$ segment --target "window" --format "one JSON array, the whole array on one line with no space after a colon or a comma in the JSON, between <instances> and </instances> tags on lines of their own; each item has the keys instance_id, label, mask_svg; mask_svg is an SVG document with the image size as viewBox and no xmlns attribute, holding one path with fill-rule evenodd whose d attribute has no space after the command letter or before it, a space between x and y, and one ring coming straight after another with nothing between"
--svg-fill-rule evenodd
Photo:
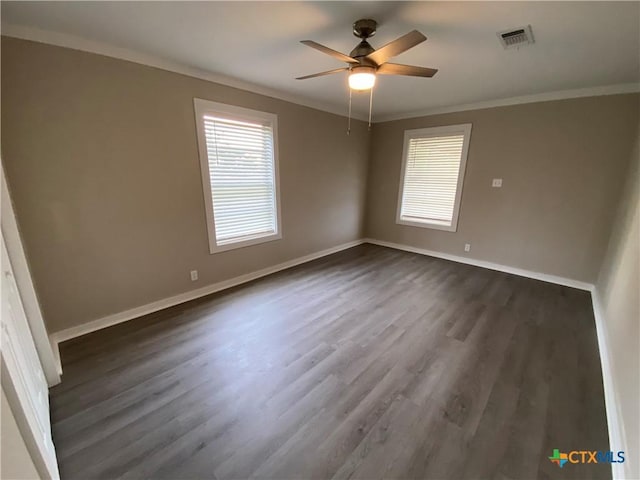
<instances>
[{"instance_id":1,"label":"window","mask_svg":"<svg viewBox=\"0 0 640 480\"><path fill-rule=\"evenodd\" d=\"M456 231L469 142L472 124L465 124L405 131L403 158L396 223L406 225L452 231Z\"/></svg>"},{"instance_id":2,"label":"window","mask_svg":"<svg viewBox=\"0 0 640 480\"><path fill-rule=\"evenodd\" d=\"M279 205L277 146L277 115L198 99L194 99L203 186L206 210L210 252L213 253L269 241L281 238Z\"/></svg>"}]
</instances>

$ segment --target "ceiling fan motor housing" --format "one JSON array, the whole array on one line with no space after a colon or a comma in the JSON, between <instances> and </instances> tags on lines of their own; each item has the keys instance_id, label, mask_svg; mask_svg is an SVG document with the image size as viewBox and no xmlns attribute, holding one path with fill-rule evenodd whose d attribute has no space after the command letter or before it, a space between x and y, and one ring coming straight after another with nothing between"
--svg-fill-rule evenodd
<instances>
[{"instance_id":1,"label":"ceiling fan motor housing","mask_svg":"<svg viewBox=\"0 0 640 480\"><path fill-rule=\"evenodd\" d=\"M356 59L360 59L360 57L364 57L376 50L364 39L350 52L349 56Z\"/></svg>"}]
</instances>

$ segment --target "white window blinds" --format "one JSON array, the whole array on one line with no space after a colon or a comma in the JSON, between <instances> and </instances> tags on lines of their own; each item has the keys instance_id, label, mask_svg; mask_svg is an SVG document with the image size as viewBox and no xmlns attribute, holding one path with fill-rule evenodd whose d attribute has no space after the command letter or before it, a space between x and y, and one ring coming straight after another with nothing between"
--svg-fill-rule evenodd
<instances>
[{"instance_id":1,"label":"white window blinds","mask_svg":"<svg viewBox=\"0 0 640 480\"><path fill-rule=\"evenodd\" d=\"M273 143L273 133L270 125L242 122L224 118L204 115L204 123L215 226L216 241L218 245L243 240L257 236L276 233L275 183L274 178Z\"/></svg>"},{"instance_id":2,"label":"white window blinds","mask_svg":"<svg viewBox=\"0 0 640 480\"><path fill-rule=\"evenodd\" d=\"M399 216L399 223L418 224L432 226L451 227L443 229L455 230L464 167L468 134L465 130L447 132L448 128L439 135L428 131L438 129L425 129L410 133L405 140L405 153Z\"/></svg>"}]
</instances>

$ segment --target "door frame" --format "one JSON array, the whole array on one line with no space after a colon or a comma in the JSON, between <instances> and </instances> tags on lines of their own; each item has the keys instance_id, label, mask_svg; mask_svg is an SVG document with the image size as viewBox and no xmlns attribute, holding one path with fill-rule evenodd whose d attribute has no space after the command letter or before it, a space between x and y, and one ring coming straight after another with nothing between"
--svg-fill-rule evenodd
<instances>
[{"instance_id":1,"label":"door frame","mask_svg":"<svg viewBox=\"0 0 640 480\"><path fill-rule=\"evenodd\" d=\"M0 372L2 389L6 396L8 403L28 452L41 478L58 479L59 475L55 449L52 439L48 395L48 387L24 308L10 259L6 247L4 235L0 232L2 279L2 347L0 351Z\"/></svg>"},{"instance_id":2,"label":"door frame","mask_svg":"<svg viewBox=\"0 0 640 480\"><path fill-rule=\"evenodd\" d=\"M1 209L1 229L15 279L39 358L49 387L60 384L62 370L57 351L53 349L44 321L29 269L28 262L24 250L3 166L0 159L1 195L0 199Z\"/></svg>"}]
</instances>

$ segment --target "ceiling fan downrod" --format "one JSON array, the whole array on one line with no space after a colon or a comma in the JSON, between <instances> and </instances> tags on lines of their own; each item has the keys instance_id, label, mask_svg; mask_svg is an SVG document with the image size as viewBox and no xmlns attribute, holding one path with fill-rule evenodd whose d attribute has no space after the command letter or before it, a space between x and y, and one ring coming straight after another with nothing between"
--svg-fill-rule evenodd
<instances>
[{"instance_id":1,"label":"ceiling fan downrod","mask_svg":"<svg viewBox=\"0 0 640 480\"><path fill-rule=\"evenodd\" d=\"M361 19L353 23L353 35L361 39L360 43L350 52L349 56L358 60L365 57L376 50L368 43L367 39L375 35L377 26L377 21L370 19Z\"/></svg>"}]
</instances>

